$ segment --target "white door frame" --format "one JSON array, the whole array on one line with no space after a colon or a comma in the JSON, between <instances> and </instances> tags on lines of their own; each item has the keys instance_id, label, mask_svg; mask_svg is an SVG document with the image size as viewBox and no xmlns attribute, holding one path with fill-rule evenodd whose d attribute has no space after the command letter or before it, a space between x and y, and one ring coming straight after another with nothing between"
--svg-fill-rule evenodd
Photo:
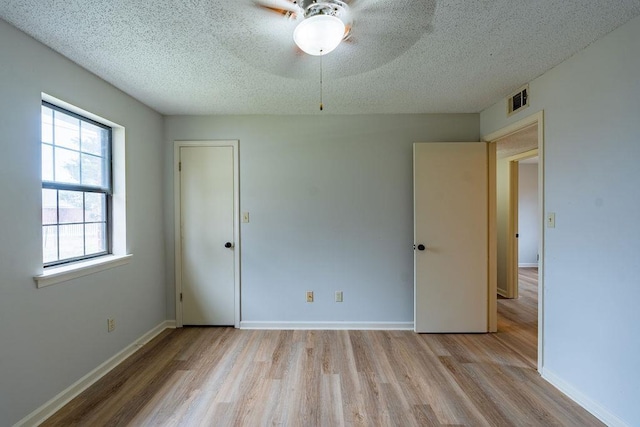
<instances>
[{"instance_id":1,"label":"white door frame","mask_svg":"<svg viewBox=\"0 0 640 427\"><path fill-rule=\"evenodd\" d=\"M487 135L482 137L482 140L494 144L497 140L508 136L536 123L537 125L538 149L539 160L538 165L538 196L539 204L538 208L540 221L539 247L540 255L538 270L538 369L541 373L543 368L544 324L544 238L545 233L544 214L545 208L544 193L544 110L541 111ZM489 284L490 326L490 332L497 332L497 282L495 274L490 275L491 279ZM489 182L494 188L490 195L493 199L489 203L495 206L495 181L496 165L490 163L490 179L493 175L493 183ZM497 260L497 255L495 247L490 247L490 258L492 262L490 269L495 272L495 264ZM495 207L490 218L490 231L492 223L495 231Z\"/></svg>"},{"instance_id":2,"label":"white door frame","mask_svg":"<svg viewBox=\"0 0 640 427\"><path fill-rule=\"evenodd\" d=\"M181 217L180 160L180 148L185 147L233 147L234 174L234 268L234 327L239 329L240 323L240 259L241 251L240 228L239 183L239 140L216 140L192 141L174 141L174 238L175 260L175 303L176 327L183 327L183 319L182 304L179 297L182 292L182 272Z\"/></svg>"},{"instance_id":3,"label":"white door frame","mask_svg":"<svg viewBox=\"0 0 640 427\"><path fill-rule=\"evenodd\" d=\"M509 189L508 212L507 269L507 297L517 299L519 295L519 266L518 261L519 247L519 238L515 236L519 233L519 167L520 161L538 156L538 149L536 148L505 158L509 165Z\"/></svg>"}]
</instances>

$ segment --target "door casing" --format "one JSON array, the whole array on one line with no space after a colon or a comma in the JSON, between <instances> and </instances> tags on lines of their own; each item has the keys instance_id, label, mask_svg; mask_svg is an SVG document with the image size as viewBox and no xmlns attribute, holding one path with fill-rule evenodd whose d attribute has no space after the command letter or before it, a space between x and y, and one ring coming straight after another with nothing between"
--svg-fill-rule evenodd
<instances>
[{"instance_id":1,"label":"door casing","mask_svg":"<svg viewBox=\"0 0 640 427\"><path fill-rule=\"evenodd\" d=\"M180 297L182 290L182 256L181 233L181 199L180 176L180 148L185 147L233 147L234 189L233 193L234 215L234 285L234 327L239 328L241 319L240 304L240 287L241 283L240 268L241 249L240 230L239 163L239 140L214 140L196 141L190 140L188 141L174 141L174 248L175 256L174 260L175 270L175 301L176 327L183 327L183 315Z\"/></svg>"}]
</instances>

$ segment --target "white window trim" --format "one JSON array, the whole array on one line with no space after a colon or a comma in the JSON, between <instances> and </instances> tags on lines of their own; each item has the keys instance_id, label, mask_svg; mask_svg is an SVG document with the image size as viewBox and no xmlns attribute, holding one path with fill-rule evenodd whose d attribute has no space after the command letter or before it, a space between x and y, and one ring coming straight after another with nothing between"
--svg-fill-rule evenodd
<instances>
[{"instance_id":1,"label":"white window trim","mask_svg":"<svg viewBox=\"0 0 640 427\"><path fill-rule=\"evenodd\" d=\"M112 207L112 254L62 265L43 268L42 273L34 276L37 287L40 288L67 281L116 267L128 264L133 256L127 250L126 215L126 180L125 127L42 92L41 99L45 101L109 126L112 128L112 176L113 184Z\"/></svg>"},{"instance_id":2,"label":"white window trim","mask_svg":"<svg viewBox=\"0 0 640 427\"><path fill-rule=\"evenodd\" d=\"M52 267L46 268L42 274L34 277L38 288L41 288L85 276L116 267L128 264L131 260L132 256L130 253L125 255L108 255L73 263Z\"/></svg>"}]
</instances>

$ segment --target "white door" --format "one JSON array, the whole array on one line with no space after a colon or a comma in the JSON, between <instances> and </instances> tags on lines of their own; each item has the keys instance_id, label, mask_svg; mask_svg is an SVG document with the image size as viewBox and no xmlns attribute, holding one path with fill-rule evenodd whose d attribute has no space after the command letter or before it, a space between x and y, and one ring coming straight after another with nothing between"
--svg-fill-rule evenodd
<instances>
[{"instance_id":1,"label":"white door","mask_svg":"<svg viewBox=\"0 0 640 427\"><path fill-rule=\"evenodd\" d=\"M179 151L180 159L180 206L181 252L182 319L183 325L234 325L235 309L234 195L234 148L230 146L182 146Z\"/></svg>"},{"instance_id":2,"label":"white door","mask_svg":"<svg viewBox=\"0 0 640 427\"><path fill-rule=\"evenodd\" d=\"M430 333L469 332L488 332L488 159L486 143L414 143L414 241L416 248L414 256L415 304L414 322L415 332Z\"/></svg>"}]
</instances>

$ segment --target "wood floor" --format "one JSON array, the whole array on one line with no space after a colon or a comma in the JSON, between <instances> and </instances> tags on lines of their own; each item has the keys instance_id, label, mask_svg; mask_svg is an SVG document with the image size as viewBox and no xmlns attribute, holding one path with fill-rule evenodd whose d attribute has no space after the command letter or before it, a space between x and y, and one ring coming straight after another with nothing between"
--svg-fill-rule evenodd
<instances>
[{"instance_id":1,"label":"wood floor","mask_svg":"<svg viewBox=\"0 0 640 427\"><path fill-rule=\"evenodd\" d=\"M518 285L519 299L498 299L498 332L495 337L527 360L533 367L537 366L538 315L538 268L519 268L519 281Z\"/></svg>"},{"instance_id":2,"label":"wood floor","mask_svg":"<svg viewBox=\"0 0 640 427\"><path fill-rule=\"evenodd\" d=\"M500 320L498 334L420 335L405 331L253 331L224 328L190 328L167 330L45 422L45 426L125 426L334 426L347 425L370 426L418 426L457 425L480 426L594 426L602 424L539 377L535 369L535 317L530 299L537 295L534 288L524 284L519 301L499 300Z\"/></svg>"}]
</instances>

